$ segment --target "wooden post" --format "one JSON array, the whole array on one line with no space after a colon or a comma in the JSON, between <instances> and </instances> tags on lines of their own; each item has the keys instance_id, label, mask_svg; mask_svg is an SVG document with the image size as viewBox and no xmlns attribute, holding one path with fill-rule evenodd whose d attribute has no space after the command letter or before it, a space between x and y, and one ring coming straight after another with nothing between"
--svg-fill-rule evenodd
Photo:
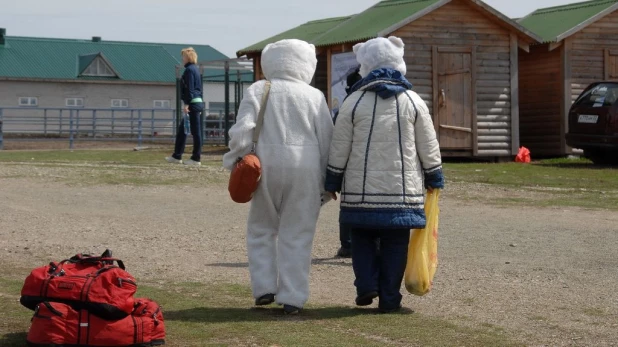
<instances>
[{"instance_id":1,"label":"wooden post","mask_svg":"<svg viewBox=\"0 0 618 347\"><path fill-rule=\"evenodd\" d=\"M332 77L331 68L332 70L332 51L331 47L328 47L326 53L327 65L326 63L327 75L327 103L329 107L330 110L332 110L332 100L331 102L332 97L331 93L332 93L331 81Z\"/></svg>"},{"instance_id":2,"label":"wooden post","mask_svg":"<svg viewBox=\"0 0 618 347\"><path fill-rule=\"evenodd\" d=\"M510 68L511 104L511 129L512 151L513 155L517 154L519 148L520 142L519 96L519 82L518 78L519 74L518 67L518 39L515 33L510 33L510 39L511 43L510 48Z\"/></svg>"},{"instance_id":3,"label":"wooden post","mask_svg":"<svg viewBox=\"0 0 618 347\"><path fill-rule=\"evenodd\" d=\"M258 81L258 80L262 79L261 57L261 54L254 56L253 61L254 59L254 81Z\"/></svg>"},{"instance_id":4,"label":"wooden post","mask_svg":"<svg viewBox=\"0 0 618 347\"><path fill-rule=\"evenodd\" d=\"M432 80L433 96L432 109L431 111L433 116L432 116L438 142L440 141L439 122L439 95L438 64L438 47L433 45L432 50L432 70L433 76Z\"/></svg>"},{"instance_id":5,"label":"wooden post","mask_svg":"<svg viewBox=\"0 0 618 347\"><path fill-rule=\"evenodd\" d=\"M566 145L566 135L568 132L568 116L572 101L572 88L571 75L572 77L571 64L572 42L571 38L566 38L561 48L561 65L563 89L562 97L563 99L561 105L560 130L560 146L561 154L566 154L571 153L571 148Z\"/></svg>"},{"instance_id":6,"label":"wooden post","mask_svg":"<svg viewBox=\"0 0 618 347\"><path fill-rule=\"evenodd\" d=\"M609 49L605 49L604 52L604 80L606 81L610 79L610 51Z\"/></svg>"},{"instance_id":7,"label":"wooden post","mask_svg":"<svg viewBox=\"0 0 618 347\"><path fill-rule=\"evenodd\" d=\"M471 83L472 105L472 127L473 141L472 148L474 157L478 157L478 112L477 101L478 101L476 88L477 80L477 53L476 55L477 47L473 46L471 54Z\"/></svg>"}]
</instances>

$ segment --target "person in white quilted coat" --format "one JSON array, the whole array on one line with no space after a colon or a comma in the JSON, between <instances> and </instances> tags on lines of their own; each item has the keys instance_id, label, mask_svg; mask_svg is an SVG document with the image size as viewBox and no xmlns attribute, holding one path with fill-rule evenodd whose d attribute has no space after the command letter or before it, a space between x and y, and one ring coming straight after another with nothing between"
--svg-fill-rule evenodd
<instances>
[{"instance_id":1,"label":"person in white quilted coat","mask_svg":"<svg viewBox=\"0 0 618 347\"><path fill-rule=\"evenodd\" d=\"M379 308L384 312L393 312L401 309L401 298L400 289L406 264L410 229L424 227L426 223L424 211L424 189L444 188L444 180L442 171L440 150L431 116L424 101L411 89L412 85L405 79L404 44L399 37L373 39L354 46L354 51L361 66L360 73L363 79L354 85L351 93L340 108L331 145L325 188L336 199L335 191L341 193L340 223L352 228L352 257L357 293L356 304L360 306L370 305L379 296ZM376 241L379 245L379 257Z\"/></svg>"},{"instance_id":2,"label":"person in white quilted coat","mask_svg":"<svg viewBox=\"0 0 618 347\"><path fill-rule=\"evenodd\" d=\"M284 40L269 45L263 50L261 66L265 76L272 84L266 108L263 126L255 152L262 163L262 178L251 202L247 230L247 243L252 289L256 305L267 305L276 302L283 305L286 314L298 313L309 297L309 271L311 263L311 250L320 208L324 198L331 199L324 191L324 184L328 153L334 125L323 93L309 85L315 72L317 61L314 46L299 40ZM258 81L249 87L240 105L236 124L230 130L230 150L223 158L225 167L231 170L238 158L249 153L252 146L252 137L266 81Z\"/></svg>"}]
</instances>

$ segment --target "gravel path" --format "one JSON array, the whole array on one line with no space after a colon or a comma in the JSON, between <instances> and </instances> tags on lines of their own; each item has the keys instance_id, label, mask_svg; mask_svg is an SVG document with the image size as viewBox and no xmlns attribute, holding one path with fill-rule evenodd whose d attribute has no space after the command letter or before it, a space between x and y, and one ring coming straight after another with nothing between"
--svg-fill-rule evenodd
<instances>
[{"instance_id":1,"label":"gravel path","mask_svg":"<svg viewBox=\"0 0 618 347\"><path fill-rule=\"evenodd\" d=\"M443 195L441 206L439 268L432 293L422 298L406 295L404 304L425 315L444 318L457 324L494 327L531 346L618 346L618 275L618 213L570 208L550 209L517 207L501 208L458 200L456 192L475 188L464 185L452 185ZM144 281L187 281L248 283L245 242L245 223L248 207L230 202L224 184L213 184L200 188L176 186L90 186L69 185L40 178L5 178L19 176L19 170L29 170L26 166L0 165L0 193L0 263L29 268L80 252L99 253L108 247L129 266L128 270ZM338 247L337 203L330 203L322 211L314 245L310 302L352 306L354 295L351 261L332 258ZM247 297L247 306L253 302Z\"/></svg>"}]
</instances>

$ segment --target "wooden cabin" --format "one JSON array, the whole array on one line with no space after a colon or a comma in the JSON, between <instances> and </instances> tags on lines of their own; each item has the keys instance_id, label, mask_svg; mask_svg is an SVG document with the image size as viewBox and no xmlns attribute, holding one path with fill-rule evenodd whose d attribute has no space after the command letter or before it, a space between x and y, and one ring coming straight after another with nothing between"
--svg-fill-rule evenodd
<instances>
[{"instance_id":1,"label":"wooden cabin","mask_svg":"<svg viewBox=\"0 0 618 347\"><path fill-rule=\"evenodd\" d=\"M584 89L591 83L597 81L618 79L618 0L596 0L540 9L517 21L524 27L540 36L543 43L531 47L530 54L523 54L519 56L520 112L520 124L521 144L529 148L533 156L559 156L571 153L572 149L566 145L565 135L568 131L568 112L572 104Z\"/></svg>"},{"instance_id":2,"label":"wooden cabin","mask_svg":"<svg viewBox=\"0 0 618 347\"><path fill-rule=\"evenodd\" d=\"M318 49L318 69L314 84L323 91L331 104L331 70L332 58L335 54L351 51L354 44L376 37L398 36L404 40L408 72L407 77L414 86L414 90L426 101L431 111L442 151L444 156L483 157L510 157L519 150L518 56L520 51L528 51L531 44L539 42L537 36L502 14L479 0L385 0L356 15L307 23L238 52L239 56L247 55L255 61L256 78L261 78L259 68L259 55L265 44L285 38L299 38L315 44Z\"/></svg>"}]
</instances>

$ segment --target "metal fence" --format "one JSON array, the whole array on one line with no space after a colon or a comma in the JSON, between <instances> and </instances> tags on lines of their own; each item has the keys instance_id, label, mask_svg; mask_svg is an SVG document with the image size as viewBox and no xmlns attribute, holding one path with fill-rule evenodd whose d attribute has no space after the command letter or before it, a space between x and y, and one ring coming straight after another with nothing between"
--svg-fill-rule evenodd
<instances>
[{"instance_id":1,"label":"metal fence","mask_svg":"<svg viewBox=\"0 0 618 347\"><path fill-rule=\"evenodd\" d=\"M178 122L176 110L168 109L103 109L81 108L50 108L28 107L0 107L0 150L6 141L68 141L68 147L72 149L76 141L113 141L136 142L138 146L142 146L144 142L173 142L176 135ZM225 144L225 119L223 111L212 112L205 110L202 115L200 123L205 144ZM234 114L230 114L228 118L230 125L234 123ZM192 137L188 135L188 142L192 142Z\"/></svg>"}]
</instances>

